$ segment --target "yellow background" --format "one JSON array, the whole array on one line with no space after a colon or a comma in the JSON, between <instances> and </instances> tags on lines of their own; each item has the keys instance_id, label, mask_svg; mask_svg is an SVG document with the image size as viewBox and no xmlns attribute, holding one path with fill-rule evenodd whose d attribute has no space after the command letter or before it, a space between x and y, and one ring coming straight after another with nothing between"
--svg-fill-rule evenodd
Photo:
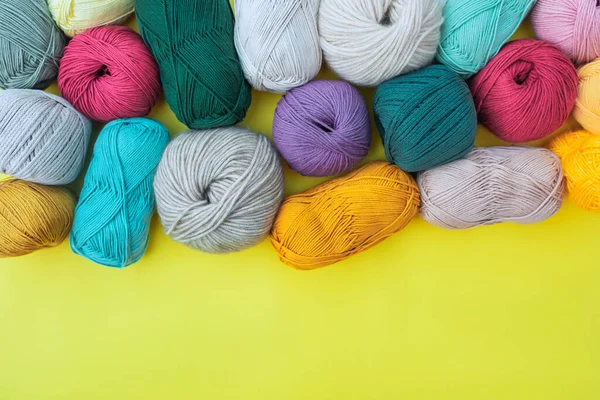
<instances>
[{"instance_id":1,"label":"yellow background","mask_svg":"<svg viewBox=\"0 0 600 400\"><path fill-rule=\"evenodd\" d=\"M556 217L532 227L507 224L455 232L431 227L418 217L406 229L375 248L336 265L311 272L299 272L281 264L268 242L241 253L222 256L202 254L169 240L155 218L149 249L142 261L124 270L101 267L72 254L67 244L19 258L0 260L0 400L89 399L205 399L215 400L452 399L597 399L600 395L600 214L581 211L568 201ZM278 96L256 92L245 125L269 135ZM184 129L162 101L150 116L165 123L173 135ZM322 180L302 178L286 169L286 193L290 194L311 187ZM370 159L384 159L380 141L375 131ZM478 136L478 145L501 144L482 128ZM528 25L520 29L518 36L532 36ZM319 78L334 78L330 72L323 71ZM363 91L370 104L373 90ZM563 130L578 126L571 120Z\"/></svg>"}]
</instances>

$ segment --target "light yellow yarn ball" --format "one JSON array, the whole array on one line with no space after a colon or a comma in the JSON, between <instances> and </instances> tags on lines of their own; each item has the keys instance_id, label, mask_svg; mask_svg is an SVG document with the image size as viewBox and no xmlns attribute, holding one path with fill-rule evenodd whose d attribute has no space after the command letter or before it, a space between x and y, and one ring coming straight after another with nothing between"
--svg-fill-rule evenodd
<instances>
[{"instance_id":1,"label":"light yellow yarn ball","mask_svg":"<svg viewBox=\"0 0 600 400\"><path fill-rule=\"evenodd\" d=\"M48 0L48 5L52 15L57 24L68 36L72 37L88 29L100 26L121 24L134 12L135 0Z\"/></svg>"},{"instance_id":2,"label":"light yellow yarn ball","mask_svg":"<svg viewBox=\"0 0 600 400\"><path fill-rule=\"evenodd\" d=\"M573 112L575 119L588 131L595 134L600 134L600 58L599 58L579 68L578 72L579 80L578 98Z\"/></svg>"}]
</instances>

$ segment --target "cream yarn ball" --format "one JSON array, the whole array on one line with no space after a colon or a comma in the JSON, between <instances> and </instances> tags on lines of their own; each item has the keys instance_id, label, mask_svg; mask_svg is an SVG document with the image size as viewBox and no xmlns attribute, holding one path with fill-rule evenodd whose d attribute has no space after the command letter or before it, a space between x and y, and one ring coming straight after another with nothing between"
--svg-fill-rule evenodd
<instances>
[{"instance_id":1,"label":"cream yarn ball","mask_svg":"<svg viewBox=\"0 0 600 400\"><path fill-rule=\"evenodd\" d=\"M64 31L67 36L72 37L88 29L100 26L109 25L117 25L125 21L134 12L135 0L47 0L50 11L58 26Z\"/></svg>"},{"instance_id":2,"label":"cream yarn ball","mask_svg":"<svg viewBox=\"0 0 600 400\"><path fill-rule=\"evenodd\" d=\"M235 45L247 80L256 90L283 93L293 88L304 85L315 77L320 70L322 62L322 52L319 44L318 19L319 0L235 0Z\"/></svg>"},{"instance_id":3,"label":"cream yarn ball","mask_svg":"<svg viewBox=\"0 0 600 400\"><path fill-rule=\"evenodd\" d=\"M443 3L439 0L322 0L319 12L319 25L320 41L325 59L330 68L343 79L360 86L376 86L384 81L405 73L419 69L431 63L435 57L440 37L440 31L443 20L442 13Z\"/></svg>"}]
</instances>

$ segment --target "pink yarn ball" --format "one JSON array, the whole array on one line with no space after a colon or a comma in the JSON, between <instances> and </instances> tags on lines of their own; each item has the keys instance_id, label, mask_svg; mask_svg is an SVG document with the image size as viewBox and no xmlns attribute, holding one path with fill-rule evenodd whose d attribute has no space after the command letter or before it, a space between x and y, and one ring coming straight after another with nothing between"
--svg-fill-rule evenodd
<instances>
[{"instance_id":1,"label":"pink yarn ball","mask_svg":"<svg viewBox=\"0 0 600 400\"><path fill-rule=\"evenodd\" d=\"M584 64L600 56L600 11L597 0L538 0L536 5L532 12L532 24L537 38L548 41L556 46L577 64Z\"/></svg>"},{"instance_id":2,"label":"pink yarn ball","mask_svg":"<svg viewBox=\"0 0 600 400\"><path fill-rule=\"evenodd\" d=\"M120 26L106 26L91 29L73 38L65 49L64 55L60 63L58 83L62 95L79 111L92 120L107 122L115 119L144 116L150 112L160 94L161 88L159 71L152 54L138 34L129 28Z\"/></svg>"}]
</instances>

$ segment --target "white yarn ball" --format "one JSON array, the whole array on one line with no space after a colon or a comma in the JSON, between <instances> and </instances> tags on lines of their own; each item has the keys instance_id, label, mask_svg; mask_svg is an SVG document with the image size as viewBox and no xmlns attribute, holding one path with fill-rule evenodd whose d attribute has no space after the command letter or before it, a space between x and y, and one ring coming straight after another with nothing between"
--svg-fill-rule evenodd
<instances>
[{"instance_id":1,"label":"white yarn ball","mask_svg":"<svg viewBox=\"0 0 600 400\"><path fill-rule=\"evenodd\" d=\"M322 52L319 44L318 25L318 10L320 0L235 0L235 45L247 80L256 90L282 93L309 82L318 74L322 63Z\"/></svg>"},{"instance_id":2,"label":"white yarn ball","mask_svg":"<svg viewBox=\"0 0 600 400\"><path fill-rule=\"evenodd\" d=\"M319 15L320 42L326 61L331 69L344 79L359 86L376 86L384 81L405 73L419 69L431 63L435 57L440 37L440 29L443 21L442 12L443 4L438 0L322 0Z\"/></svg>"}]
</instances>

